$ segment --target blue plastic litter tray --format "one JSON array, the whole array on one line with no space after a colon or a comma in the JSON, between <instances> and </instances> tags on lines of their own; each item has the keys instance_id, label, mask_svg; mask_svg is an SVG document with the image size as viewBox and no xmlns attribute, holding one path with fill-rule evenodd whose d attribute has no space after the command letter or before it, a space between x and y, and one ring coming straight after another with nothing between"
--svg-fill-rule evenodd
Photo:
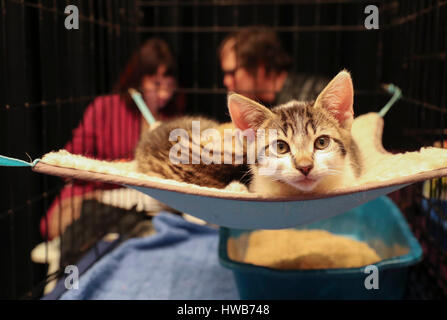
<instances>
[{"instance_id":1,"label":"blue plastic litter tray","mask_svg":"<svg viewBox=\"0 0 447 320\"><path fill-rule=\"evenodd\" d=\"M396 205L388 197L382 197L335 217L295 229L319 229L328 231L334 234L347 236L365 242L376 251L383 260L376 264L379 276L379 289L366 289L365 282L370 273L365 271L365 267L344 269L300 270L279 270L238 262L230 259L227 252L227 242L230 237L238 241L238 251L243 255L247 241L241 235L252 232L252 230L241 230L224 228L220 229L219 257L222 265L232 270L235 277L241 299L402 299L404 294L408 267L420 261L422 257L422 251L421 247L409 228L404 217Z\"/></svg>"}]
</instances>

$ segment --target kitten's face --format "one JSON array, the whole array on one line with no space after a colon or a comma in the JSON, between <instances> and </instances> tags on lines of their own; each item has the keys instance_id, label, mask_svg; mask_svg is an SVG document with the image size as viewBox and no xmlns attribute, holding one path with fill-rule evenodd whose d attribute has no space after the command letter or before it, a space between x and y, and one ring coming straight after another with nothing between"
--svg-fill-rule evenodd
<instances>
[{"instance_id":1,"label":"kitten's face","mask_svg":"<svg viewBox=\"0 0 447 320\"><path fill-rule=\"evenodd\" d=\"M258 174L266 176L274 180L283 182L305 192L313 190L320 183L324 183L325 178L343 174L346 158L347 143L349 145L349 135L325 110L313 108L313 104L293 101L285 105L276 107L272 111L272 117L268 119L262 124L261 128L275 129L278 137L273 141L266 141L266 157L261 159L256 164Z\"/></svg>"},{"instance_id":2,"label":"kitten's face","mask_svg":"<svg viewBox=\"0 0 447 320\"><path fill-rule=\"evenodd\" d=\"M236 94L230 94L229 99L229 109L234 125L241 130L253 130L259 136L259 129L266 129L266 148L265 156L257 159L255 174L269 177L272 181L278 181L288 184L301 191L311 191L319 184L323 184L325 179L339 175L343 175L348 159L347 153L350 148L351 138L350 131L353 118L353 89L352 80L348 72L342 71L332 80L320 94L315 102L310 103L293 101L270 110L252 100ZM277 136L274 140L267 131L272 129L276 132Z\"/></svg>"}]
</instances>

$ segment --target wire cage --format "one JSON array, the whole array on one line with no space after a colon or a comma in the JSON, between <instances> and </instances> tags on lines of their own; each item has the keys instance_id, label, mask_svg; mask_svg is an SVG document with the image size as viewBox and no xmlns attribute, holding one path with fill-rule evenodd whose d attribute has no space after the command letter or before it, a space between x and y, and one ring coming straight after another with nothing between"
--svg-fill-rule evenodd
<instances>
[{"instance_id":1,"label":"wire cage","mask_svg":"<svg viewBox=\"0 0 447 320\"><path fill-rule=\"evenodd\" d=\"M446 104L447 66L447 2L440 0L402 0L384 1L326 0L313 1L177 0L87 0L67 1L45 0L0 0L1 49L0 54L0 154L18 158L29 156L34 159L50 151L63 148L80 122L87 107L98 96L111 93L118 78L132 54L145 39L155 36L166 39L175 53L178 69L179 94L184 98L187 113L205 115L223 121L230 120L225 107L226 91L222 82L223 75L217 53L219 45L226 35L246 26L259 25L269 26L277 32L285 48L294 59L293 71L331 77L345 67L352 73L355 87L355 113L360 114L378 110L390 98L381 88L382 83L394 83L402 89L404 97L387 113L383 145L390 151L415 150L422 146L444 145ZM46 238L40 227L51 204L68 182L18 169L1 169L0 234L4 244L0 250L0 298L15 299L31 299L40 298L47 283L63 274L65 266L75 262L91 248L95 249L94 262L114 246L106 249L97 246L97 241L110 232L127 233L142 218L132 210L114 211L88 198L81 199L82 208L98 214L75 217L76 202L67 204L72 210L71 224L63 225L59 216L60 250L61 259L54 270L50 268L50 248L48 243L44 251L44 264L37 264L30 259L33 248ZM424 248L424 261L411 269L408 277L406 299L443 299L447 297L447 220L441 180L426 183L426 194L421 183L391 194L405 215L414 233ZM380 29L365 29L365 7L372 4L380 9ZM64 25L67 5L75 5L79 10L79 30L67 30ZM126 130L124 124L114 128L119 135Z\"/></svg>"}]
</instances>

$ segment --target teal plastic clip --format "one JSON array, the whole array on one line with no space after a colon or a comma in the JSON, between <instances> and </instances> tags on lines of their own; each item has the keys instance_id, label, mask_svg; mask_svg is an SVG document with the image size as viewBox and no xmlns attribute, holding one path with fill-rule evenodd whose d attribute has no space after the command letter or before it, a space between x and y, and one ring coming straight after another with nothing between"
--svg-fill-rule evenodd
<instances>
[{"instance_id":1,"label":"teal plastic clip","mask_svg":"<svg viewBox=\"0 0 447 320\"><path fill-rule=\"evenodd\" d=\"M25 161L7 157L3 156L0 155L0 166L13 167L34 167L40 160L41 159L37 159L31 162L27 162Z\"/></svg>"},{"instance_id":2,"label":"teal plastic clip","mask_svg":"<svg viewBox=\"0 0 447 320\"><path fill-rule=\"evenodd\" d=\"M136 90L132 88L131 87L128 91L134 101L142 114L148 123L150 125L154 124L156 121L146 104L143 98L142 97L141 93Z\"/></svg>"},{"instance_id":3,"label":"teal plastic clip","mask_svg":"<svg viewBox=\"0 0 447 320\"><path fill-rule=\"evenodd\" d=\"M385 84L381 86L389 93L393 95L386 105L380 110L379 115L383 118L391 108L402 96L402 92L400 88L392 84Z\"/></svg>"}]
</instances>

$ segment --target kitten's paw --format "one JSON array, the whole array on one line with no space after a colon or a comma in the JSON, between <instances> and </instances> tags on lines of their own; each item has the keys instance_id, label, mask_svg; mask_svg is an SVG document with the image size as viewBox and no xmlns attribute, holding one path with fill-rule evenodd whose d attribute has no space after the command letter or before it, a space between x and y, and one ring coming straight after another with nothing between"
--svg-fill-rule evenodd
<instances>
[{"instance_id":1,"label":"kitten's paw","mask_svg":"<svg viewBox=\"0 0 447 320\"><path fill-rule=\"evenodd\" d=\"M243 184L237 181L234 181L227 185L224 190L237 193L245 193L249 192L248 188Z\"/></svg>"}]
</instances>

